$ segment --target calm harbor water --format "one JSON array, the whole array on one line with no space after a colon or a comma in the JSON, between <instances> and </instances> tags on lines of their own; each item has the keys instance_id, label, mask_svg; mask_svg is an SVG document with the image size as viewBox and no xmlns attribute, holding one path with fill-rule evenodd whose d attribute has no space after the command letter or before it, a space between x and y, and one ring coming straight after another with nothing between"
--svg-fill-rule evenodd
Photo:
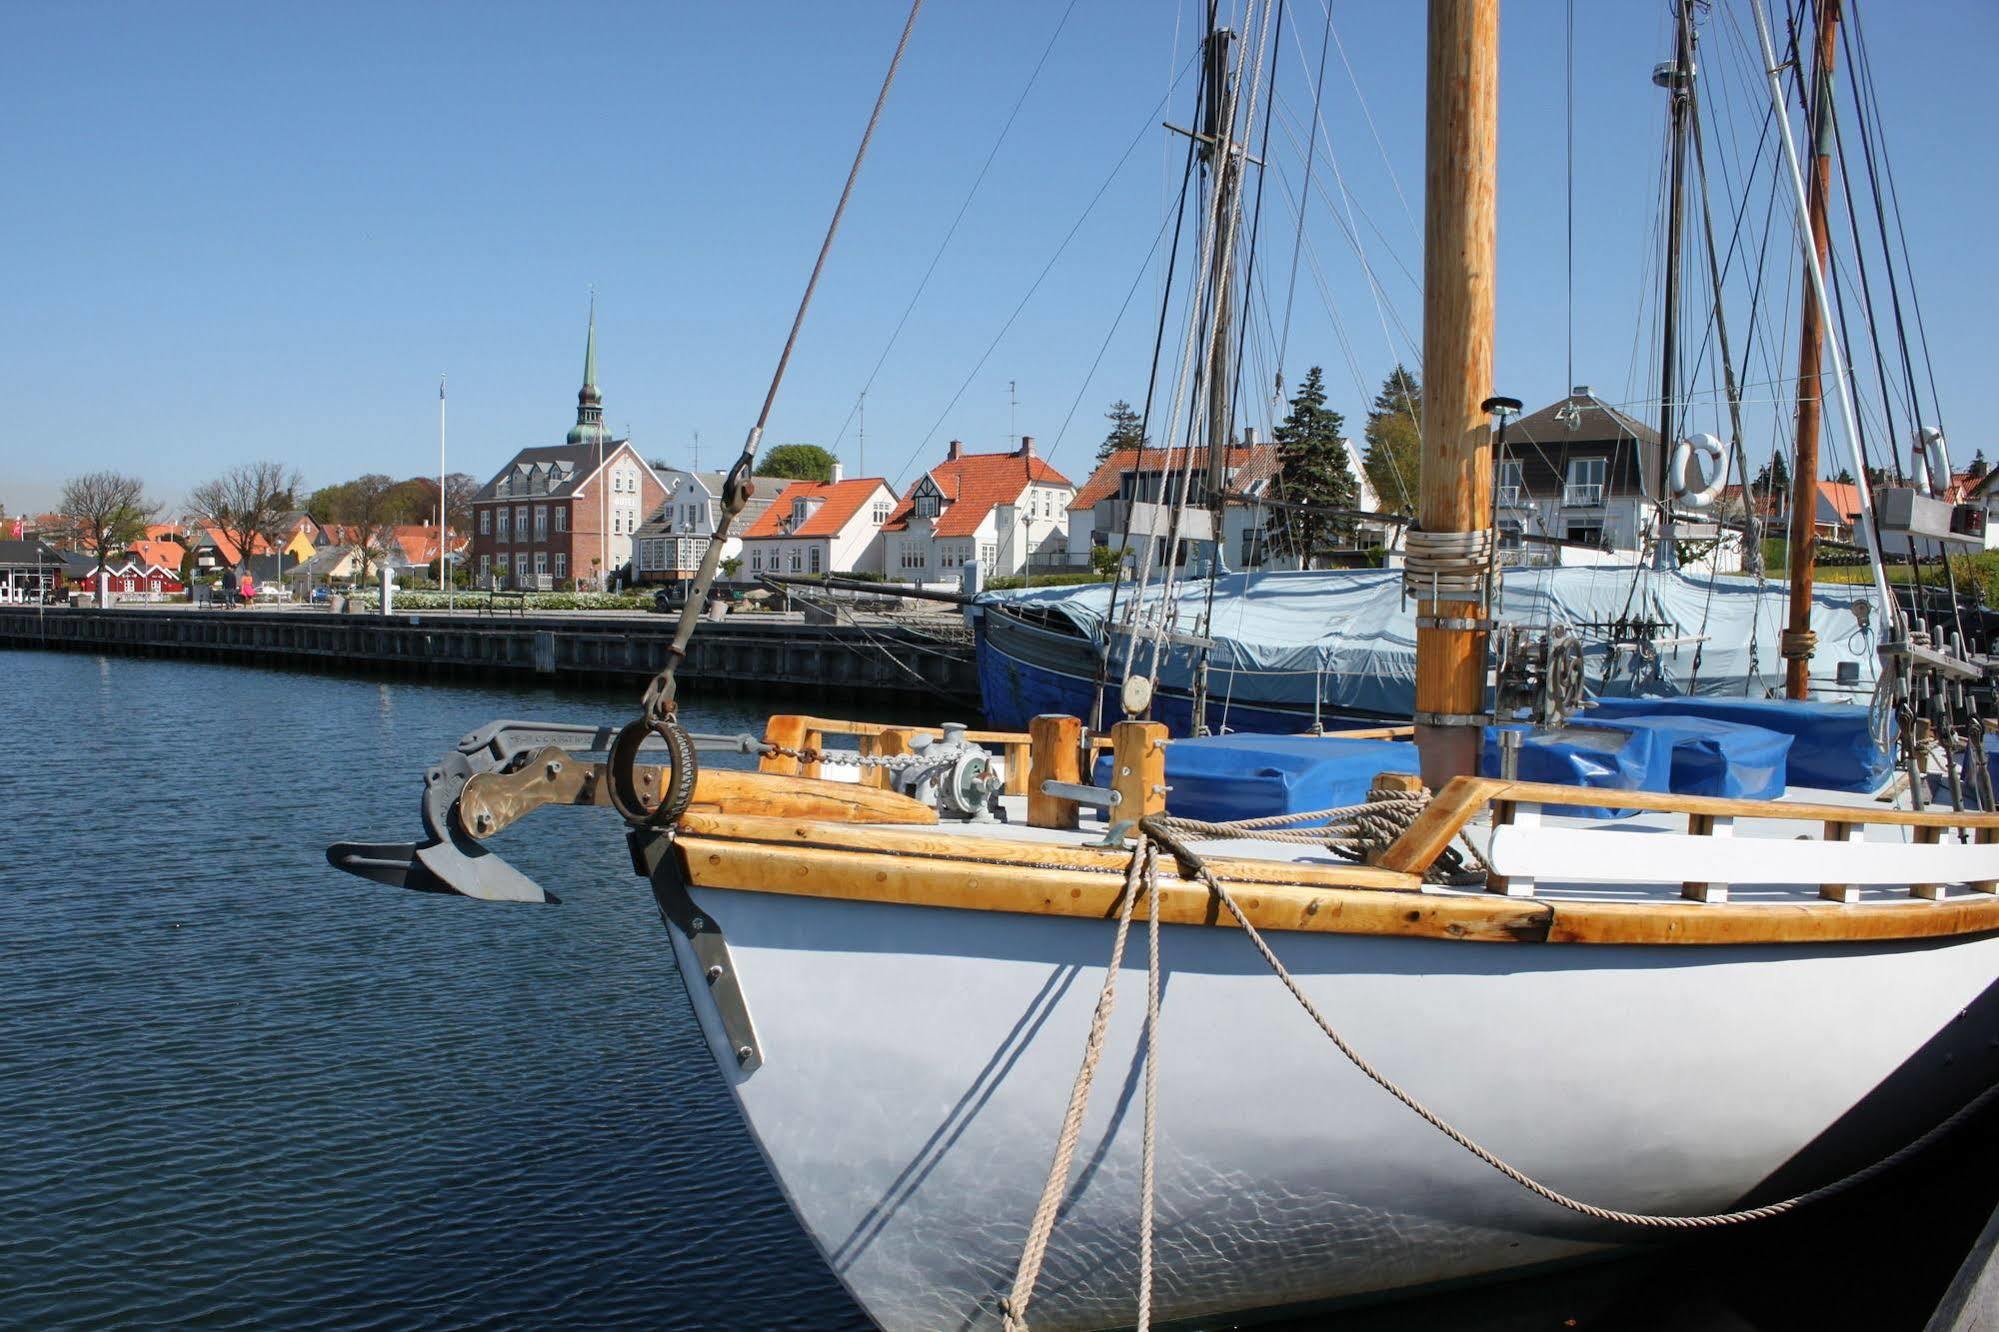
<instances>
[{"instance_id":1,"label":"calm harbor water","mask_svg":"<svg viewBox=\"0 0 1999 1332\"><path fill-rule=\"evenodd\" d=\"M545 810L501 840L504 852L566 900L559 908L504 907L401 892L337 874L323 860L328 841L414 836L419 771L473 725L501 716L615 720L632 706L627 695L348 679L181 662L0 651L0 729L11 757L0 778L0 1327L156 1325L331 1327L866 1327L784 1207L707 1063L656 915L607 810ZM1999 1124L1985 1122L1903 1174L1813 1216L1547 1280L1338 1318L1340 1328L1918 1328L1999 1193ZM690 718L703 731L760 729L763 709L695 705Z\"/></svg>"}]
</instances>

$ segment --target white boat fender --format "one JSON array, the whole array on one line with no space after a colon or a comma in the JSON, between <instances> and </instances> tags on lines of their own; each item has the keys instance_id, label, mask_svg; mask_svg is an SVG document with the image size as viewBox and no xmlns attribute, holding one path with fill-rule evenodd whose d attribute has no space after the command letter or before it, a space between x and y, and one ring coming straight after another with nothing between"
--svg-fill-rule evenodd
<instances>
[{"instance_id":1,"label":"white boat fender","mask_svg":"<svg viewBox=\"0 0 1999 1332\"><path fill-rule=\"evenodd\" d=\"M1670 479L1675 500L1691 508L1702 509L1710 507L1718 497L1727 479L1726 454L1722 442L1712 434L1700 433L1682 439L1676 444L1671 461ZM1692 484L1695 474L1693 459L1696 454L1704 455L1708 461L1699 471L1706 481L1697 488Z\"/></svg>"},{"instance_id":2,"label":"white boat fender","mask_svg":"<svg viewBox=\"0 0 1999 1332\"><path fill-rule=\"evenodd\" d=\"M1949 486L1952 475L1943 434L1937 427L1924 426L1918 430L1912 443L1912 460L1917 489L1923 493L1940 497Z\"/></svg>"}]
</instances>

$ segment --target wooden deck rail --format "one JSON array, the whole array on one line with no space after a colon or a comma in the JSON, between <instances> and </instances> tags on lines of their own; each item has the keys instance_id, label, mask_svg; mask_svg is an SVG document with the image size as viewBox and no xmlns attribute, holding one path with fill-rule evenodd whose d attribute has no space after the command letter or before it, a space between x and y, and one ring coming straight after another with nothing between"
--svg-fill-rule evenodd
<instances>
[{"instance_id":1,"label":"wooden deck rail","mask_svg":"<svg viewBox=\"0 0 1999 1332\"><path fill-rule=\"evenodd\" d=\"M1942 839L1952 829L1973 849L1999 845L1999 814L1949 811L1920 811L1706 797L1464 777L1451 780L1404 834L1381 855L1379 865L1406 873L1423 873L1480 812L1491 809L1496 862L1503 837L1513 850L1519 833L1529 830L1552 851L1560 852L1558 842L1589 837L1599 856L1617 864L1625 851L1644 858L1642 840L1658 835L1641 829L1546 829L1540 818L1548 805L1685 814L1689 837L1732 839L1735 820L1744 818L1819 823L1823 838L1783 844L1805 883L1823 871L1819 894L1831 902L1854 903L1861 883L1907 883L1913 896L1933 900L1944 897L1946 882L1910 882L1866 847L1866 829L1871 826L1915 829L1898 861L1929 872L1968 859ZM1700 877L1682 883L1684 896L1704 902L1726 902L1727 883ZM1505 872L1495 863L1492 890L1514 896L1532 896L1533 878ZM1966 878L1967 887L1987 893L1999 892L1999 879ZM1852 848L1839 858L1825 854L1828 843ZM1719 857L1705 850L1697 859L1719 869ZM1851 881L1831 882L1835 872ZM1629 877L1605 868L1612 878Z\"/></svg>"}]
</instances>

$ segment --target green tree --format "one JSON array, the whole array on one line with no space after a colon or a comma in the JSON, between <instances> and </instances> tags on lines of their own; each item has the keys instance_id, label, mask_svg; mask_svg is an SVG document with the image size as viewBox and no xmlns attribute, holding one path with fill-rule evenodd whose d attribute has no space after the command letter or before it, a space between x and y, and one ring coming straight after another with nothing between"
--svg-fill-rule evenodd
<instances>
[{"instance_id":1,"label":"green tree","mask_svg":"<svg viewBox=\"0 0 1999 1332\"><path fill-rule=\"evenodd\" d=\"M1120 548L1108 545L1092 547L1090 561L1093 572L1102 578L1109 579L1115 575L1121 562Z\"/></svg>"},{"instance_id":2,"label":"green tree","mask_svg":"<svg viewBox=\"0 0 1999 1332\"><path fill-rule=\"evenodd\" d=\"M1791 480L1786 457L1780 448L1773 453L1753 479L1752 486L1757 496L1777 498L1781 501L1787 499L1791 486Z\"/></svg>"},{"instance_id":3,"label":"green tree","mask_svg":"<svg viewBox=\"0 0 1999 1332\"><path fill-rule=\"evenodd\" d=\"M1278 495L1287 502L1334 508L1351 508L1356 503L1358 488L1347 459L1342 415L1327 407L1321 368L1313 366L1290 402L1291 410L1274 434L1279 453ZM1289 511L1272 525L1272 543L1291 548L1309 568L1311 554L1352 524L1323 513Z\"/></svg>"},{"instance_id":4,"label":"green tree","mask_svg":"<svg viewBox=\"0 0 1999 1332\"><path fill-rule=\"evenodd\" d=\"M1972 460L1966 470L1967 475L1976 478L1983 478L1989 470L1989 465L1980 447L1975 453Z\"/></svg>"},{"instance_id":5,"label":"green tree","mask_svg":"<svg viewBox=\"0 0 1999 1332\"><path fill-rule=\"evenodd\" d=\"M1112 426L1098 448L1096 460L1100 465L1117 451L1141 449L1146 443L1141 415L1126 400L1120 399L1112 403L1105 415Z\"/></svg>"},{"instance_id":6,"label":"green tree","mask_svg":"<svg viewBox=\"0 0 1999 1332\"><path fill-rule=\"evenodd\" d=\"M757 475L811 481L830 481L835 460L832 454L819 446L799 443L775 445L767 451L755 468Z\"/></svg>"},{"instance_id":7,"label":"green tree","mask_svg":"<svg viewBox=\"0 0 1999 1332\"><path fill-rule=\"evenodd\" d=\"M1384 510L1413 515L1420 474L1422 389L1416 377L1400 364L1387 376L1370 409L1364 431L1365 450L1363 466L1378 503Z\"/></svg>"}]
</instances>

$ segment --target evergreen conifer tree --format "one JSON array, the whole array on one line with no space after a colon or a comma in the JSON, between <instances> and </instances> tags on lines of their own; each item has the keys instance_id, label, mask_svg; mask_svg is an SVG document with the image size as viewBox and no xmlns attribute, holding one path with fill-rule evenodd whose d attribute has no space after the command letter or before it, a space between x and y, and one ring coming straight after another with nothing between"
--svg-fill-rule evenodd
<instances>
[{"instance_id":1,"label":"evergreen conifer tree","mask_svg":"<svg viewBox=\"0 0 1999 1332\"><path fill-rule=\"evenodd\" d=\"M1117 451L1138 449L1144 446L1145 438L1142 432L1142 418L1128 401L1121 399L1112 403L1105 417L1111 424L1111 428L1099 446L1096 461L1101 464Z\"/></svg>"},{"instance_id":2,"label":"evergreen conifer tree","mask_svg":"<svg viewBox=\"0 0 1999 1332\"><path fill-rule=\"evenodd\" d=\"M1291 402L1291 411L1274 432L1280 460L1278 497L1289 502L1349 509L1356 504L1358 488L1347 458L1341 414L1327 407L1321 368L1314 366L1308 372ZM1335 541L1338 532L1352 525L1327 515L1290 511L1272 516L1272 543L1299 555L1301 563L1309 568L1311 553Z\"/></svg>"}]
</instances>

